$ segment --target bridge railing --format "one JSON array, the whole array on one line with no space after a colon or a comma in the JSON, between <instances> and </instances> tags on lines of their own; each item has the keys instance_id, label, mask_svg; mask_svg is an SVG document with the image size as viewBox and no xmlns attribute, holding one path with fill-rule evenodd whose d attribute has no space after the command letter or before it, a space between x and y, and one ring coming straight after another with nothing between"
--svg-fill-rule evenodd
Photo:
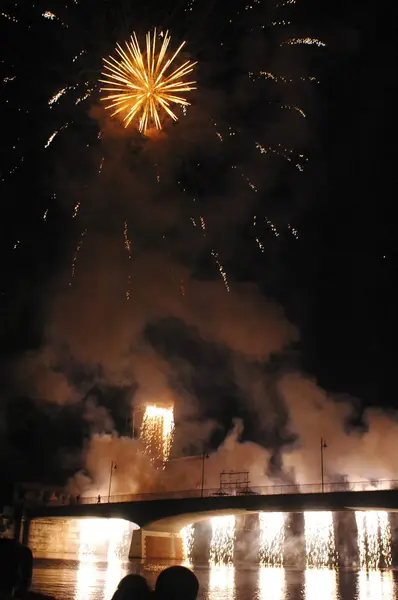
<instances>
[{"instance_id":1,"label":"bridge railing","mask_svg":"<svg viewBox=\"0 0 398 600\"><path fill-rule=\"evenodd\" d=\"M354 492L398 489L398 480L382 480L373 483L364 481L360 482L347 482L325 483L304 484L304 485L285 484L266 486L252 486L248 488L229 490L224 490L215 488L200 490L202 489L170 491L164 491L135 494L128 494L105 496L87 496L75 497L69 496L68 501L64 497L62 500L55 498L50 502L51 505L70 504L95 504L120 503L157 500L178 499L235 496L261 495L265 496L274 495L307 494L342 492Z\"/></svg>"}]
</instances>

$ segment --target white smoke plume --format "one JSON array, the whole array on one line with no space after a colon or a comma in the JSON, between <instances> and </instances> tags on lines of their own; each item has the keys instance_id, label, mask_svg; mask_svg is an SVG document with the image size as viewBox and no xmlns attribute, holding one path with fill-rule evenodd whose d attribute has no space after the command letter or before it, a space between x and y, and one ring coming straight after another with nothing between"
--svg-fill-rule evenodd
<instances>
[{"instance_id":1,"label":"white smoke plume","mask_svg":"<svg viewBox=\"0 0 398 600\"><path fill-rule=\"evenodd\" d=\"M294 475L296 482L300 484L320 483L321 478L320 437L324 439L327 446L324 450L324 469L325 481L334 482L339 481L342 477L349 481L368 482L384 479L397 479L398 471L394 450L398 433L398 415L372 409L365 412L366 430L349 427L348 420L353 415L355 407L353 401L336 397L319 388L315 382L297 373L293 373L282 377L278 386L289 414L289 430L297 436L297 441L283 452L283 466L285 471Z\"/></svg>"}]
</instances>

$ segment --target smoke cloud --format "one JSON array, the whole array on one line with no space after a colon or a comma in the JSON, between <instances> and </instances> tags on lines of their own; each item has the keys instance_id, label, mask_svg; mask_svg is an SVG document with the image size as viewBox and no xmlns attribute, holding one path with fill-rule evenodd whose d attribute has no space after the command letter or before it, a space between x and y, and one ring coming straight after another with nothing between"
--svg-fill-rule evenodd
<instances>
[{"instance_id":1,"label":"smoke cloud","mask_svg":"<svg viewBox=\"0 0 398 600\"><path fill-rule=\"evenodd\" d=\"M58 137L57 194L66 215L74 216L77 199L80 207L71 231L64 235L67 260L43 290L41 307L46 316L41 349L21 357L11 368L13 396L29 396L33 401L68 406L83 405L82 415L89 432L82 454L83 470L70 481L71 491L106 493L112 460L117 464L112 493L135 493L170 487L200 486L202 459L192 459L189 472L181 469L184 461L172 463L166 474L155 469L136 440L119 436L117 422L121 412L143 402L174 403L178 417L176 451L189 446L199 452L211 444L213 434L225 431L224 415L230 420L242 404L256 424L263 446L244 440L240 421L206 462L206 487L217 488L221 470L249 471L253 487L283 479L301 484L320 481L319 436L326 438L325 471L328 478L370 479L395 476L394 451L398 423L395 416L369 410L365 415L366 428L349 427L356 410L353 400L334 398L299 372L279 376L265 368L300 338L298 330L285 316L282 308L250 283L252 263L259 265L255 276L261 285L272 277L270 232L263 261L245 248L247 236L257 253L253 215L268 226L268 218L278 213L287 222L298 190L297 177L305 177L294 165L290 148L296 148L298 157L312 140L306 120L288 106L316 108L311 94L263 79L255 84L248 74L275 68L275 74L299 79L312 73L299 54L279 44L286 31L276 28L273 44L257 29L239 41L232 69L229 58L213 56L218 65L202 64L199 74L202 79L192 105L176 126L165 127L166 134L144 139L136 132L127 131L98 104L89 108L87 132L98 123L102 140L91 147L81 131ZM127 407L102 406L93 387L126 389ZM201 406L196 389L212 384L214 391L214 406ZM216 353L212 373L195 382L200 364L209 359L210 348ZM227 291L220 274L232 264L239 264ZM181 329L188 333L176 354L169 351ZM267 86L269 102L265 104L255 85ZM262 155L256 147L256 140L275 150ZM126 249L123 233L127 221L131 250ZM272 462L276 453L282 457L278 475ZM82 246L76 251L76 239L86 230ZM214 84L216 79L229 81L225 90ZM270 56L270 64L264 66L264 55ZM166 335L160 326L169 323ZM80 162L84 147L86 162ZM234 392L240 401L230 400ZM213 259L218 251L220 264Z\"/></svg>"},{"instance_id":2,"label":"smoke cloud","mask_svg":"<svg viewBox=\"0 0 398 600\"><path fill-rule=\"evenodd\" d=\"M395 439L398 434L398 415L373 409L366 410L363 420L363 425L354 427L351 422L358 416L354 399L336 397L319 388L315 382L297 373L292 373L283 377L278 383L278 387L288 412L290 432L296 436L296 442L285 449L283 456L283 466L286 472L291 473L296 481L301 484L319 483L321 475L320 452L320 437L324 439L327 446L324 450L324 465L325 481L338 482L343 478L353 482L366 482L384 479L395 479L398 473L394 452Z\"/></svg>"}]
</instances>

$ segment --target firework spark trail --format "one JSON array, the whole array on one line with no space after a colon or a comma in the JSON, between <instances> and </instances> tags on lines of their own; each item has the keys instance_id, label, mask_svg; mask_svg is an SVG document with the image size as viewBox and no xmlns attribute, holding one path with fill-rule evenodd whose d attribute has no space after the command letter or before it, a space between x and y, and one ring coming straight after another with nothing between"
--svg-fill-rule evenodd
<instances>
[{"instance_id":1,"label":"firework spark trail","mask_svg":"<svg viewBox=\"0 0 398 600\"><path fill-rule=\"evenodd\" d=\"M73 256L71 268L71 278L69 284L70 288L72 285L75 274L76 266L78 255L82 247L84 240L85 237L87 233L87 229L85 229L81 234Z\"/></svg>"},{"instance_id":2,"label":"firework spark trail","mask_svg":"<svg viewBox=\"0 0 398 600\"><path fill-rule=\"evenodd\" d=\"M45 148L48 148L58 133L59 133L57 129L56 131L51 134L47 141L45 145Z\"/></svg>"},{"instance_id":3,"label":"firework spark trail","mask_svg":"<svg viewBox=\"0 0 398 600\"><path fill-rule=\"evenodd\" d=\"M86 54L86 50L81 50L80 52L73 57L72 62L73 63L75 63L79 58L85 54Z\"/></svg>"},{"instance_id":4,"label":"firework spark trail","mask_svg":"<svg viewBox=\"0 0 398 600\"><path fill-rule=\"evenodd\" d=\"M194 525L190 524L181 529L180 534L182 539L183 551L183 558L185 566L189 567L192 566L193 555L194 539L195 530Z\"/></svg>"},{"instance_id":5,"label":"firework spark trail","mask_svg":"<svg viewBox=\"0 0 398 600\"><path fill-rule=\"evenodd\" d=\"M294 238L297 240L299 239L299 234L298 230L289 223L288 226L288 228Z\"/></svg>"},{"instance_id":6,"label":"firework spark trail","mask_svg":"<svg viewBox=\"0 0 398 600\"><path fill-rule=\"evenodd\" d=\"M217 266L227 292L230 292L230 288L227 275L223 265L222 264L219 259L219 256L217 252L213 249L212 248L211 253L211 254Z\"/></svg>"},{"instance_id":7,"label":"firework spark trail","mask_svg":"<svg viewBox=\"0 0 398 600\"><path fill-rule=\"evenodd\" d=\"M51 21L55 21L59 22L62 26L66 28L68 27L66 23L65 23L60 19L52 12L48 10L46 10L43 14L42 12L42 17L46 19Z\"/></svg>"},{"instance_id":8,"label":"firework spark trail","mask_svg":"<svg viewBox=\"0 0 398 600\"><path fill-rule=\"evenodd\" d=\"M127 219L124 223L124 245L128 255L128 257L129 263L132 259L132 248L131 241L129 237L128 228L128 224ZM125 293L126 299L126 300L130 300L131 296L131 276L130 271L128 275L127 288ZM130 270L130 265L129 268Z\"/></svg>"},{"instance_id":9,"label":"firework spark trail","mask_svg":"<svg viewBox=\"0 0 398 600\"><path fill-rule=\"evenodd\" d=\"M326 44L320 40L316 38L304 37L306 38L289 38L289 39L282 42L281 46L286 45L315 45L319 47L326 47Z\"/></svg>"},{"instance_id":10,"label":"firework spark trail","mask_svg":"<svg viewBox=\"0 0 398 600\"><path fill-rule=\"evenodd\" d=\"M224 267L219 258L218 252L213 248L210 253L216 265L222 279L225 287L228 293L230 292L230 287L227 274ZM200 224L203 236L206 237L207 224L204 218L201 214L199 217L200 221ZM193 217L189 217L193 226L193 227L197 227L196 221ZM181 188L184 193L185 189Z\"/></svg>"},{"instance_id":11,"label":"firework spark trail","mask_svg":"<svg viewBox=\"0 0 398 600\"><path fill-rule=\"evenodd\" d=\"M252 190L257 193L258 191L258 189L256 185L251 181L249 177L248 177L242 172L239 173L246 182L250 188ZM236 164L231 167L234 170L238 169L237 168Z\"/></svg>"},{"instance_id":12,"label":"firework spark trail","mask_svg":"<svg viewBox=\"0 0 398 600\"><path fill-rule=\"evenodd\" d=\"M24 157L22 156L20 159L19 163L15 164L8 172L8 173L3 176L2 174L0 177L0 182L5 182L7 177L9 177L15 173L22 165L24 161Z\"/></svg>"},{"instance_id":13,"label":"firework spark trail","mask_svg":"<svg viewBox=\"0 0 398 600\"><path fill-rule=\"evenodd\" d=\"M89 98L92 94L94 90L95 89L90 87L84 94L76 99L75 104L77 105Z\"/></svg>"},{"instance_id":14,"label":"firework spark trail","mask_svg":"<svg viewBox=\"0 0 398 600\"><path fill-rule=\"evenodd\" d=\"M81 203L80 199L75 205L74 208L74 210L72 218L75 219L77 216L79 212L81 204Z\"/></svg>"},{"instance_id":15,"label":"firework spark trail","mask_svg":"<svg viewBox=\"0 0 398 600\"><path fill-rule=\"evenodd\" d=\"M269 565L273 567L278 567L283 565L284 555L285 525L285 517L284 513L268 513L264 512L259 514L260 536L260 545L259 552L260 564L265 565Z\"/></svg>"},{"instance_id":16,"label":"firework spark trail","mask_svg":"<svg viewBox=\"0 0 398 600\"><path fill-rule=\"evenodd\" d=\"M51 20L56 20L57 18L55 14L50 11L46 10L42 15L45 18Z\"/></svg>"},{"instance_id":17,"label":"firework spark trail","mask_svg":"<svg viewBox=\"0 0 398 600\"><path fill-rule=\"evenodd\" d=\"M319 80L314 76L302 76L295 78L290 77L285 75L277 75L271 72L265 71L260 71L258 75L253 72L249 72L248 75L251 80L255 82L260 77L264 79L269 80L275 83L285 83L283 84L291 83L295 83L296 81L316 83L319 83Z\"/></svg>"},{"instance_id":18,"label":"firework spark trail","mask_svg":"<svg viewBox=\"0 0 398 600\"><path fill-rule=\"evenodd\" d=\"M212 533L209 552L209 562L212 567L215 567L223 565L233 565L234 557L235 533L235 516L223 516L221 517L214 517L211 519Z\"/></svg>"},{"instance_id":19,"label":"firework spark trail","mask_svg":"<svg viewBox=\"0 0 398 600\"><path fill-rule=\"evenodd\" d=\"M259 600L285 600L286 596L286 582L284 569L279 567L263 567L265 566L259 568Z\"/></svg>"},{"instance_id":20,"label":"firework spark trail","mask_svg":"<svg viewBox=\"0 0 398 600\"><path fill-rule=\"evenodd\" d=\"M255 240L261 252L264 253L265 251L265 247L264 245L258 236L258 235L255 234ZM253 227L256 228L257 224L257 215L254 215L253 220Z\"/></svg>"},{"instance_id":21,"label":"firework spark trail","mask_svg":"<svg viewBox=\"0 0 398 600\"><path fill-rule=\"evenodd\" d=\"M145 451L154 463L164 468L169 457L171 450L174 432L174 418L172 406L166 407L153 404L148 404L145 408L144 416L140 432L140 438L144 446Z\"/></svg>"},{"instance_id":22,"label":"firework spark trail","mask_svg":"<svg viewBox=\"0 0 398 600\"><path fill-rule=\"evenodd\" d=\"M270 228L272 232L275 237L279 237L280 235L280 234L277 229L273 222L266 216L265 217L265 221Z\"/></svg>"},{"instance_id":23,"label":"firework spark trail","mask_svg":"<svg viewBox=\"0 0 398 600\"><path fill-rule=\"evenodd\" d=\"M356 511L355 516L357 525L358 537L358 542L360 565L362 569L377 569L383 567L390 567L392 563L391 550L391 530L389 520L388 513L384 511Z\"/></svg>"},{"instance_id":24,"label":"firework spark trail","mask_svg":"<svg viewBox=\"0 0 398 600\"><path fill-rule=\"evenodd\" d=\"M282 105L281 103L280 108L285 109L291 111L295 111L299 113L303 118L306 118L307 116L305 112L299 107L294 105Z\"/></svg>"},{"instance_id":25,"label":"firework spark trail","mask_svg":"<svg viewBox=\"0 0 398 600\"><path fill-rule=\"evenodd\" d=\"M46 221L47 219L48 214L49 210L49 207L47 207L44 212L43 215L43 220ZM56 194L57 193L53 193L50 199L53 204L54 200L55 202L57 197Z\"/></svg>"},{"instance_id":26,"label":"firework spark trail","mask_svg":"<svg viewBox=\"0 0 398 600\"><path fill-rule=\"evenodd\" d=\"M259 143L260 142L255 142L255 147L259 150L261 154L266 154L269 152L281 157L288 161L288 162L293 163L293 151L289 149L283 148L279 143L276 149L274 146L268 146L266 147ZM295 164L296 168L301 172L305 169L301 163L302 162L308 162L308 159L303 155L301 154L297 157L301 160Z\"/></svg>"},{"instance_id":27,"label":"firework spark trail","mask_svg":"<svg viewBox=\"0 0 398 600\"><path fill-rule=\"evenodd\" d=\"M66 129L69 125L69 123L67 123L61 127L53 132L48 139L44 147L47 148L51 145L55 137L62 131Z\"/></svg>"},{"instance_id":28,"label":"firework spark trail","mask_svg":"<svg viewBox=\"0 0 398 600\"><path fill-rule=\"evenodd\" d=\"M285 27L291 25L291 21L285 20L280 20L276 21L270 21L268 24L262 25L261 26L262 29L265 29L273 27Z\"/></svg>"},{"instance_id":29,"label":"firework spark trail","mask_svg":"<svg viewBox=\"0 0 398 600\"><path fill-rule=\"evenodd\" d=\"M304 514L306 551L306 563L307 567L324 568L336 565L336 555L334 531L333 520L333 514L329 511L306 511Z\"/></svg>"},{"instance_id":30,"label":"firework spark trail","mask_svg":"<svg viewBox=\"0 0 398 600\"><path fill-rule=\"evenodd\" d=\"M261 241L258 237L255 237L255 240L261 252L264 253L265 251L265 247Z\"/></svg>"},{"instance_id":31,"label":"firework spark trail","mask_svg":"<svg viewBox=\"0 0 398 600\"><path fill-rule=\"evenodd\" d=\"M12 22L17 23L19 22L17 18L13 15L7 14L9 13L1 12L0 15L1 16L8 20Z\"/></svg>"},{"instance_id":32,"label":"firework spark trail","mask_svg":"<svg viewBox=\"0 0 398 600\"><path fill-rule=\"evenodd\" d=\"M69 88L68 87L64 87L53 95L49 100L48 103L51 109L53 105L57 103L60 98L67 92Z\"/></svg>"},{"instance_id":33,"label":"firework spark trail","mask_svg":"<svg viewBox=\"0 0 398 600\"><path fill-rule=\"evenodd\" d=\"M116 50L118 58L111 57L104 60L104 70L101 81L106 86L101 89L107 94L101 99L107 103L106 108L115 109L111 116L123 113L124 127L128 127L134 118L138 116L138 128L143 133L150 127L162 128L161 117L162 111L176 122L177 116L169 107L173 104L184 106L190 105L180 93L195 90L194 81L184 81L184 77L192 72L196 63L185 62L168 75L168 70L181 51L186 42L183 42L172 56L168 56L167 51L171 38L167 31L164 35L162 44L158 55L156 50L157 34L156 29L152 32L148 32L146 38L146 52L142 53L136 33L132 35L131 40L125 44L125 50L118 44Z\"/></svg>"}]
</instances>

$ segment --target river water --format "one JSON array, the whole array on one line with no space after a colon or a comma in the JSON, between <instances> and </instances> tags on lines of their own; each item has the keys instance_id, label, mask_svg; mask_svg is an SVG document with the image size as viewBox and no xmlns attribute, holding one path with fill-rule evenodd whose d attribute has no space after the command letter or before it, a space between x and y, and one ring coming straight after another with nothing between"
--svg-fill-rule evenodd
<instances>
[{"instance_id":1,"label":"river water","mask_svg":"<svg viewBox=\"0 0 398 600\"><path fill-rule=\"evenodd\" d=\"M308 569L304 571L265 567L245 570L231 567L197 568L195 572L200 582L199 600L398 600L398 572L393 570L379 571L361 571L321 569ZM121 578L129 572L142 573L153 587L159 571L167 565L114 562L109 563L45 560L35 561L32 586L34 590L54 596L59 600L109 600Z\"/></svg>"}]
</instances>

